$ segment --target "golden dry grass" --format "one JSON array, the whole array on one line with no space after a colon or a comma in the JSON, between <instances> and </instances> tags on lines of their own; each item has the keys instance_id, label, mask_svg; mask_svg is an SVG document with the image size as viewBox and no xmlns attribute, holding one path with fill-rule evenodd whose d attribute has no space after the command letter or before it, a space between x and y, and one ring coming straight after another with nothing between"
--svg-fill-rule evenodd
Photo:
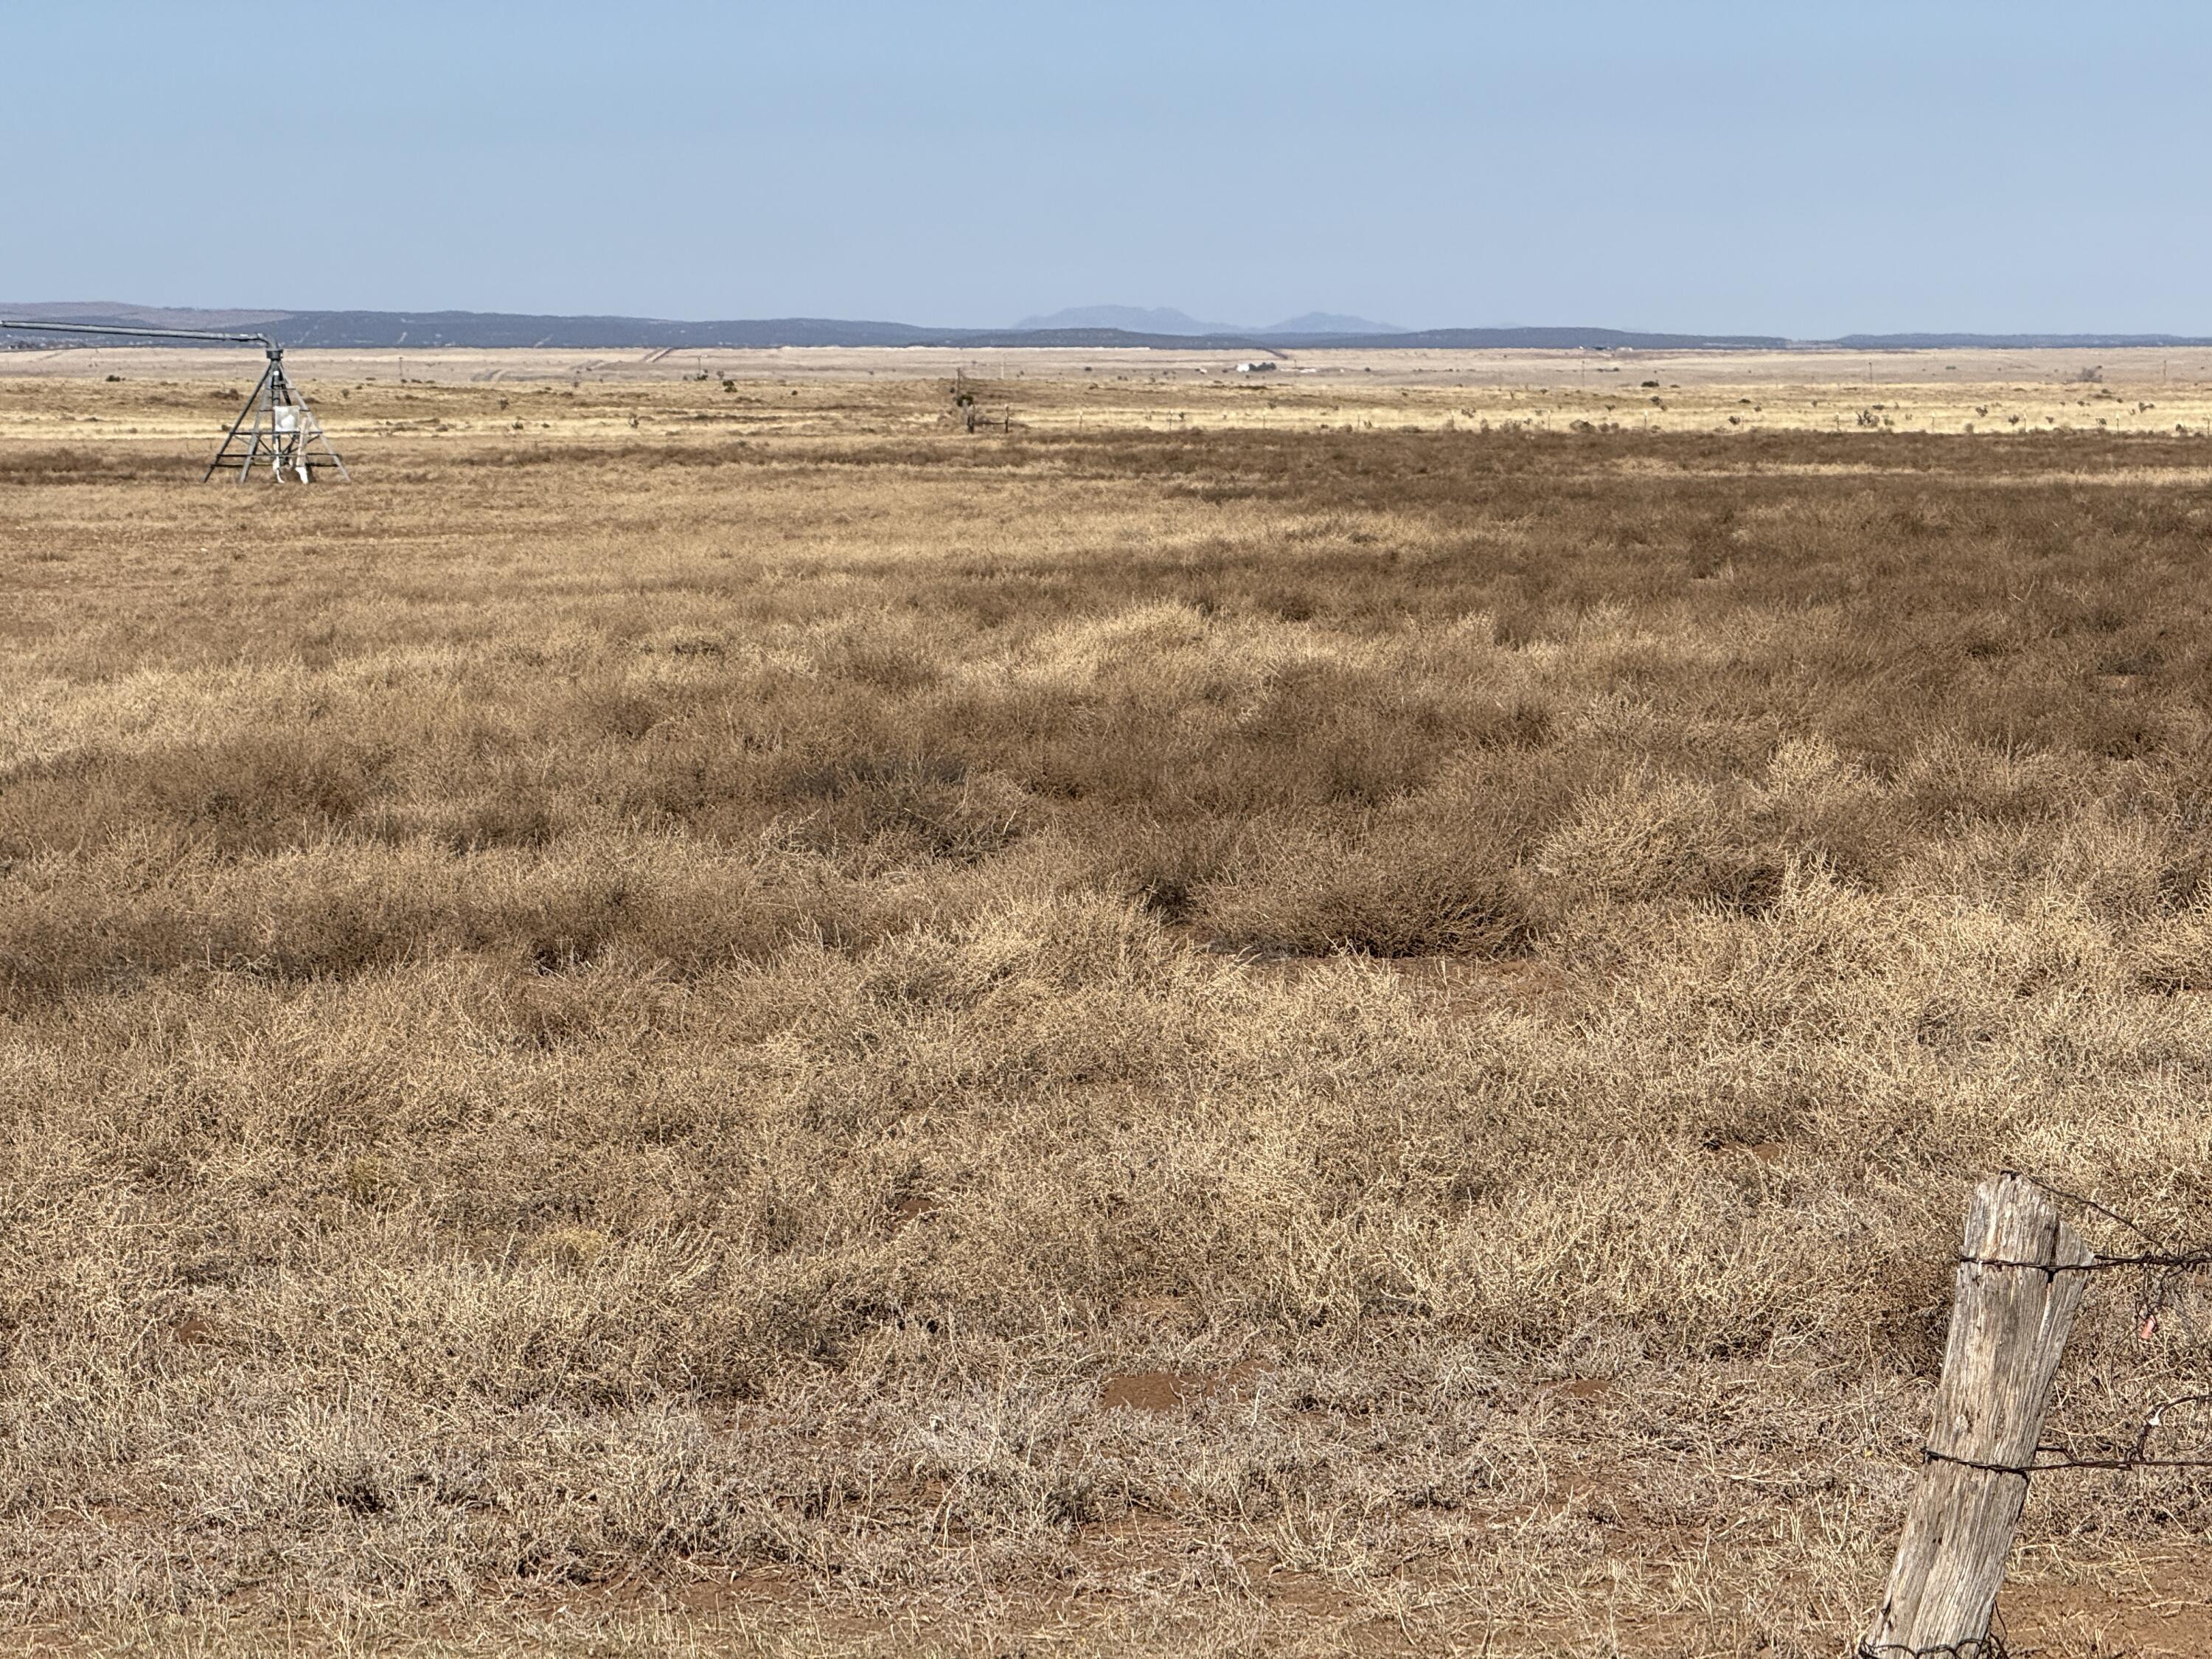
<instances>
[{"instance_id":1,"label":"golden dry grass","mask_svg":"<svg viewBox=\"0 0 2212 1659\"><path fill-rule=\"evenodd\" d=\"M974 392L980 416L1031 435L1144 430L1613 432L1740 436L1792 431L1972 434L2011 438L2060 434L2212 435L2212 349L1650 352L1385 350L1285 352L1264 375L1234 374L1237 353L1223 351L794 348L777 350L578 351L447 349L295 352L292 368L361 445L389 436L467 439L510 432L602 440L640 434L659 447L763 434L848 437L857 430L909 434L942 429L956 379ZM0 351L0 437L117 436L116 429L199 443L227 399L234 411L260 363L252 351L131 348ZM240 376L219 391L210 375Z\"/></svg>"},{"instance_id":2,"label":"golden dry grass","mask_svg":"<svg viewBox=\"0 0 2212 1659\"><path fill-rule=\"evenodd\" d=\"M2016 1162L2201 1238L2212 1039L2206 446L2181 437L1343 431L952 430L940 386L312 389L362 482L301 493L190 483L221 386L13 380L0 391L0 1598L41 1643L95 1650L1316 1650L1793 1655L1835 1651L1876 1594L1923 1425L1966 1185ZM2204 1491L2179 1476L2078 1476L2038 1486L2014 1601L2053 1650L2087 1652L2106 1586L2138 1651L2187 1646L2150 1604L2200 1601ZM2208 1356L2186 1316L2139 1341L2124 1285L2101 1285L2068 1366L2057 1424L2087 1436L2199 1375Z\"/></svg>"}]
</instances>

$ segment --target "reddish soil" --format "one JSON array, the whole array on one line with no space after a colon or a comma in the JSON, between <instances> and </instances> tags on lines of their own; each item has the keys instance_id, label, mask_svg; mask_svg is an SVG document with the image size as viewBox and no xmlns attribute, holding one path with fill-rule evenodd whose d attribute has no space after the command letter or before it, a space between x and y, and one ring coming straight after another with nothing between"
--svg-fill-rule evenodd
<instances>
[{"instance_id":1,"label":"reddish soil","mask_svg":"<svg viewBox=\"0 0 2212 1659\"><path fill-rule=\"evenodd\" d=\"M2000 1600L2000 1631L2015 1653L2084 1659L2201 1659L2212 1653L2212 1548L2185 1554L2076 1569L2072 1582L2010 1580Z\"/></svg>"}]
</instances>

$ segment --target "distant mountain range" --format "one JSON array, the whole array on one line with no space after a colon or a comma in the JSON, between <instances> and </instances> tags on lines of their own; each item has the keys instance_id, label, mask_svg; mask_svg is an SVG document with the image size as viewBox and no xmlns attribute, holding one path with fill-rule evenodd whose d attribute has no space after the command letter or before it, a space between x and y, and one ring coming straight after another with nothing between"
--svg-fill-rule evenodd
<instances>
[{"instance_id":1,"label":"distant mountain range","mask_svg":"<svg viewBox=\"0 0 2212 1659\"><path fill-rule=\"evenodd\" d=\"M1013 326L1021 331L1109 329L1137 333L1182 337L1271 337L1314 335L1342 336L1394 335L1409 331L1398 325L1345 314L1312 312L1261 327L1198 320L1178 310L1101 305L1068 308L1045 315L1026 318Z\"/></svg>"},{"instance_id":2,"label":"distant mountain range","mask_svg":"<svg viewBox=\"0 0 2212 1659\"><path fill-rule=\"evenodd\" d=\"M1895 334L1853 334L1820 343L1839 349L1884 350L1962 349L2087 349L2203 346L2212 343L2212 337L2169 334L2042 334L1900 333Z\"/></svg>"},{"instance_id":3,"label":"distant mountain range","mask_svg":"<svg viewBox=\"0 0 2212 1659\"><path fill-rule=\"evenodd\" d=\"M535 347L589 349L768 349L784 346L1156 348L1268 350L1331 347L1372 349L1840 349L1866 350L1990 348L2006 349L2212 346L2212 337L2151 334L2002 335L1921 333L1847 336L1831 340L1792 340L1779 336L1666 333L1583 327L1534 327L1406 330L1356 317L1314 312L1257 330L1203 322L1176 311L1096 306L1031 318L1011 329L938 329L891 322L803 318L716 321L684 321L610 316L551 316L453 311L426 313L150 307L112 301L0 304L0 317L129 327L266 331L290 348ZM0 332L0 349L55 344L54 337Z\"/></svg>"}]
</instances>

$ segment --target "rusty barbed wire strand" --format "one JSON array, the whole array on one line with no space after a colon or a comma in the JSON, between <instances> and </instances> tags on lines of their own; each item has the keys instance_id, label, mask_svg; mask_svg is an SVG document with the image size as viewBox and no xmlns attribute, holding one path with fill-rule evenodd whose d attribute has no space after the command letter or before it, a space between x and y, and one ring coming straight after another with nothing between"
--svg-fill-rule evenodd
<instances>
[{"instance_id":1,"label":"rusty barbed wire strand","mask_svg":"<svg viewBox=\"0 0 2212 1659\"><path fill-rule=\"evenodd\" d=\"M1917 1649L1897 1643L1875 1643L1868 1638L1860 1638L1852 1659L2010 1659L2011 1651L2004 1638L2002 1610L1993 1610L1990 1630L1979 1638Z\"/></svg>"},{"instance_id":2,"label":"rusty barbed wire strand","mask_svg":"<svg viewBox=\"0 0 2212 1659\"><path fill-rule=\"evenodd\" d=\"M2155 1333L2162 1316L2177 1312L2191 1335L2203 1341L2205 1334L2179 1301L2178 1290L2185 1275L2212 1267L2212 1246L2176 1248L2107 1205L2028 1171L2010 1168L2003 1172L2024 1180L2057 1200L2115 1224L2152 1248L2124 1255L2099 1254L2091 1262L2063 1265L2013 1261L2000 1258L1956 1257L1962 1265L2034 1267L2053 1279L2060 1273L2095 1273L2134 1269L2142 1275L2136 1310L2145 1338Z\"/></svg>"},{"instance_id":3,"label":"rusty barbed wire strand","mask_svg":"<svg viewBox=\"0 0 2212 1659\"><path fill-rule=\"evenodd\" d=\"M1959 1265L2036 1271L2055 1279L2059 1273L2136 1270L2144 1274L2136 1309L2144 1338L2155 1334L2160 1316L2178 1309L2178 1287L2187 1274L2212 1268L2212 1247L2176 1249L2107 1205L2025 1170L2009 1168L2002 1172L2026 1181L2057 1200L2112 1222L2152 1248L2124 1255L2100 1254L2086 1263L2057 1264L1961 1255L1954 1259ZM2142 1421L2130 1443L2117 1446L2083 1449L2069 1442L2039 1443L2033 1461L2021 1466L1984 1462L1923 1447L1923 1462L1938 1462L2027 1479L2035 1473L2078 1468L2118 1472L2160 1468L2212 1468L2212 1455L2166 1456L2153 1455L2152 1444L2170 1412L2212 1403L2212 1391L2175 1395L2156 1406ZM2185 1323L2198 1336L2196 1322L2181 1309Z\"/></svg>"},{"instance_id":4,"label":"rusty barbed wire strand","mask_svg":"<svg viewBox=\"0 0 2212 1659\"><path fill-rule=\"evenodd\" d=\"M2002 1172L2022 1179L2064 1204L2110 1222L2150 1247L2124 1255L2099 1254L2089 1262L2064 1264L1960 1255L1954 1259L1958 1266L2036 1271L2052 1279L2061 1273L2133 1270L2143 1274L2136 1307L2144 1338L2154 1334L2162 1315L2177 1311L2191 1334L2201 1340L2203 1334L2178 1298L2179 1286L2189 1274L2212 1268L2212 1247L2177 1249L2109 1206L2022 1170L2008 1169ZM1942 1462L2029 1481L2034 1474L2081 1469L2126 1473L2147 1469L2212 1469L2212 1449L2203 1455L2164 1456L2153 1455L2152 1445L2171 1412L2212 1404L2212 1391L2169 1397L2148 1413L2129 1443L2101 1448L2083 1448L2072 1442L2039 1442L2029 1463L2013 1465L1965 1458L1923 1445L1923 1464ZM1855 1659L2009 1659L2000 1613L1994 1613L1991 1630L1982 1638L1923 1648L1861 1638L1854 1650Z\"/></svg>"}]
</instances>

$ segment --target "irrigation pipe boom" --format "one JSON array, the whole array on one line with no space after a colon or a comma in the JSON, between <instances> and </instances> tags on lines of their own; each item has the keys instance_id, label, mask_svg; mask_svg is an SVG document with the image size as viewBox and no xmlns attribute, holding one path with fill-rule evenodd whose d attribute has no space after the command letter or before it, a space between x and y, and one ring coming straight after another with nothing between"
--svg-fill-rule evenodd
<instances>
[{"instance_id":1,"label":"irrigation pipe boom","mask_svg":"<svg viewBox=\"0 0 2212 1659\"><path fill-rule=\"evenodd\" d=\"M262 346L268 362L256 387L204 474L203 482L235 460L241 484L251 475L257 463L266 459L272 478L313 482L316 446L342 479L350 476L319 422L286 374L283 363L284 348L266 334L41 321L0 319L0 329L77 336L92 335Z\"/></svg>"}]
</instances>

